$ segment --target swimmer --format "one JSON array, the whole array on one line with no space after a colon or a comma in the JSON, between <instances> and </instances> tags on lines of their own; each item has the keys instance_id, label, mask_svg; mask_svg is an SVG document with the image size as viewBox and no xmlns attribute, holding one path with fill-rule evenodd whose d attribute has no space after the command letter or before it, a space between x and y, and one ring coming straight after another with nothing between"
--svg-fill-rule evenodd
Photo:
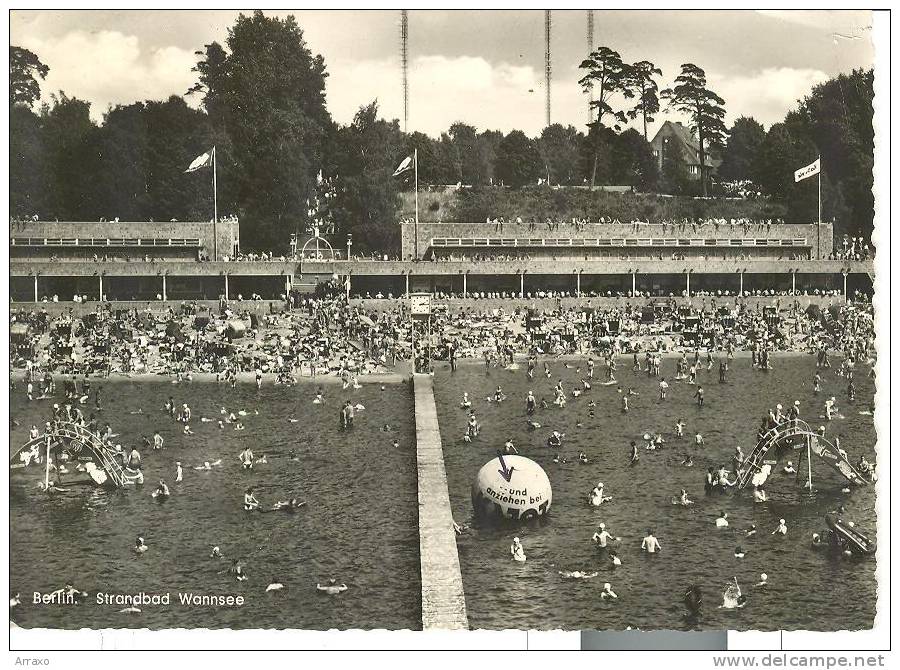
<instances>
[{"instance_id":1,"label":"swimmer","mask_svg":"<svg viewBox=\"0 0 900 670\"><path fill-rule=\"evenodd\" d=\"M256 464L266 464L268 463L266 454L263 454L253 462Z\"/></svg>"},{"instance_id":2,"label":"swimmer","mask_svg":"<svg viewBox=\"0 0 900 670\"><path fill-rule=\"evenodd\" d=\"M329 579L328 584L324 585L317 583L316 587L318 591L323 592L329 595L336 595L348 589L347 585L343 583L339 585L337 584L335 579Z\"/></svg>"},{"instance_id":3,"label":"swimmer","mask_svg":"<svg viewBox=\"0 0 900 670\"><path fill-rule=\"evenodd\" d=\"M463 408L470 408L471 406L471 402L468 397L468 394L464 392L462 402L461 400L460 407Z\"/></svg>"},{"instance_id":4,"label":"swimmer","mask_svg":"<svg viewBox=\"0 0 900 670\"><path fill-rule=\"evenodd\" d=\"M604 496L603 484L601 483L594 487L588 497L588 501L591 506L599 506L606 502L612 501L612 496Z\"/></svg>"},{"instance_id":5,"label":"swimmer","mask_svg":"<svg viewBox=\"0 0 900 670\"><path fill-rule=\"evenodd\" d=\"M622 538L612 536L606 529L605 523L600 523L597 531L592 535L592 540L598 549L606 549L608 542L613 541L620 542Z\"/></svg>"},{"instance_id":6,"label":"swimmer","mask_svg":"<svg viewBox=\"0 0 900 670\"><path fill-rule=\"evenodd\" d=\"M245 490L243 507L245 511L254 511L260 508L260 504L253 494L254 489L253 487L249 487Z\"/></svg>"},{"instance_id":7,"label":"swimmer","mask_svg":"<svg viewBox=\"0 0 900 670\"><path fill-rule=\"evenodd\" d=\"M826 543L822 540L821 536L817 533L812 533L812 546L815 548L825 546Z\"/></svg>"},{"instance_id":8,"label":"swimmer","mask_svg":"<svg viewBox=\"0 0 900 670\"><path fill-rule=\"evenodd\" d=\"M720 608L730 609L741 608L746 604L746 597L742 595L736 577L734 577L733 582L727 585L723 593L723 603Z\"/></svg>"},{"instance_id":9,"label":"swimmer","mask_svg":"<svg viewBox=\"0 0 900 670\"><path fill-rule=\"evenodd\" d=\"M768 575L765 573L761 573L759 577L760 581L753 585L758 588L768 586Z\"/></svg>"},{"instance_id":10,"label":"swimmer","mask_svg":"<svg viewBox=\"0 0 900 670\"><path fill-rule=\"evenodd\" d=\"M453 520L452 519L452 524L454 531L456 535L462 535L469 528L468 524L460 524Z\"/></svg>"},{"instance_id":11,"label":"swimmer","mask_svg":"<svg viewBox=\"0 0 900 670\"><path fill-rule=\"evenodd\" d=\"M576 570L577 571L558 571L558 574L564 579L591 579L599 575L599 573L595 571L590 573Z\"/></svg>"},{"instance_id":12,"label":"swimmer","mask_svg":"<svg viewBox=\"0 0 900 670\"><path fill-rule=\"evenodd\" d=\"M774 535L778 534L784 537L787 533L787 528L785 520L783 518L779 520L779 523L775 530L770 534Z\"/></svg>"},{"instance_id":13,"label":"swimmer","mask_svg":"<svg viewBox=\"0 0 900 670\"><path fill-rule=\"evenodd\" d=\"M227 573L234 576L237 581L245 581L248 579L248 575L244 572L243 567L238 559L233 559L231 567L226 570Z\"/></svg>"},{"instance_id":14,"label":"swimmer","mask_svg":"<svg viewBox=\"0 0 900 670\"><path fill-rule=\"evenodd\" d=\"M238 431L242 431L245 430L245 426L239 421L237 421L234 426L234 430Z\"/></svg>"},{"instance_id":15,"label":"swimmer","mask_svg":"<svg viewBox=\"0 0 900 670\"><path fill-rule=\"evenodd\" d=\"M661 551L661 547L659 541L653 534L652 529L648 529L647 534L642 541L641 549L651 554Z\"/></svg>"},{"instance_id":16,"label":"swimmer","mask_svg":"<svg viewBox=\"0 0 900 670\"><path fill-rule=\"evenodd\" d=\"M617 599L618 597L616 593L612 589L611 584L607 582L603 584L603 589L600 595L601 599Z\"/></svg>"},{"instance_id":17,"label":"swimmer","mask_svg":"<svg viewBox=\"0 0 900 670\"><path fill-rule=\"evenodd\" d=\"M695 436L695 445L698 446L703 446L704 444L704 439L701 433L697 432Z\"/></svg>"},{"instance_id":18,"label":"swimmer","mask_svg":"<svg viewBox=\"0 0 900 670\"><path fill-rule=\"evenodd\" d=\"M224 558L224 556L221 551L219 547L220 546L213 546L212 550L209 556L211 558Z\"/></svg>"},{"instance_id":19,"label":"swimmer","mask_svg":"<svg viewBox=\"0 0 900 670\"><path fill-rule=\"evenodd\" d=\"M514 537L513 542L510 547L511 556L514 561L521 562L526 562L526 556L524 550L518 537Z\"/></svg>"},{"instance_id":20,"label":"swimmer","mask_svg":"<svg viewBox=\"0 0 900 670\"><path fill-rule=\"evenodd\" d=\"M673 499L673 504L683 505L689 505L694 504L694 501L690 500L687 493L685 489L682 488L678 497Z\"/></svg>"},{"instance_id":21,"label":"swimmer","mask_svg":"<svg viewBox=\"0 0 900 670\"><path fill-rule=\"evenodd\" d=\"M183 435L192 435L194 434L189 425L185 424L183 428Z\"/></svg>"},{"instance_id":22,"label":"swimmer","mask_svg":"<svg viewBox=\"0 0 900 670\"><path fill-rule=\"evenodd\" d=\"M726 512L722 511L715 521L716 528L721 528L730 526L727 520L727 516L728 516Z\"/></svg>"},{"instance_id":23,"label":"swimmer","mask_svg":"<svg viewBox=\"0 0 900 670\"><path fill-rule=\"evenodd\" d=\"M676 435L679 439L684 437L684 432L685 424L683 419L679 419L675 425Z\"/></svg>"},{"instance_id":24,"label":"swimmer","mask_svg":"<svg viewBox=\"0 0 900 670\"><path fill-rule=\"evenodd\" d=\"M391 432L392 430L392 426L388 423L386 423L382 426L381 431L384 432Z\"/></svg>"},{"instance_id":25,"label":"swimmer","mask_svg":"<svg viewBox=\"0 0 900 670\"><path fill-rule=\"evenodd\" d=\"M661 401L665 401L667 397L667 393L669 388L669 384L665 380L663 377L659 383L659 398Z\"/></svg>"},{"instance_id":26,"label":"swimmer","mask_svg":"<svg viewBox=\"0 0 900 670\"><path fill-rule=\"evenodd\" d=\"M276 502L273 506L273 511L280 510L292 512L306 505L306 502L298 502L297 498L292 498L289 500Z\"/></svg>"},{"instance_id":27,"label":"swimmer","mask_svg":"<svg viewBox=\"0 0 900 670\"><path fill-rule=\"evenodd\" d=\"M132 549L133 552L137 554L142 554L146 552L149 548L145 543L144 538L140 536L136 538L135 545Z\"/></svg>"},{"instance_id":28,"label":"swimmer","mask_svg":"<svg viewBox=\"0 0 900 670\"><path fill-rule=\"evenodd\" d=\"M271 581L266 588L266 593L273 592L281 591L285 588L283 583L277 578L273 577Z\"/></svg>"},{"instance_id":29,"label":"swimmer","mask_svg":"<svg viewBox=\"0 0 900 670\"><path fill-rule=\"evenodd\" d=\"M622 562L615 550L610 550L608 553L609 558L613 567L617 567L622 565Z\"/></svg>"},{"instance_id":30,"label":"swimmer","mask_svg":"<svg viewBox=\"0 0 900 670\"><path fill-rule=\"evenodd\" d=\"M152 497L159 499L167 498L171 495L168 487L164 480L160 479L157 489L153 492Z\"/></svg>"},{"instance_id":31,"label":"swimmer","mask_svg":"<svg viewBox=\"0 0 900 670\"><path fill-rule=\"evenodd\" d=\"M392 447L396 448L395 449L400 447L400 444L398 439L394 439L392 443Z\"/></svg>"},{"instance_id":32,"label":"swimmer","mask_svg":"<svg viewBox=\"0 0 900 670\"><path fill-rule=\"evenodd\" d=\"M182 465L180 461L176 461L176 471L175 482L178 483L183 481L183 472Z\"/></svg>"},{"instance_id":33,"label":"swimmer","mask_svg":"<svg viewBox=\"0 0 900 670\"><path fill-rule=\"evenodd\" d=\"M745 553L741 546L739 545L734 549L734 554L735 558L743 558L745 557Z\"/></svg>"},{"instance_id":34,"label":"swimmer","mask_svg":"<svg viewBox=\"0 0 900 670\"><path fill-rule=\"evenodd\" d=\"M528 420L526 423L527 427L529 431L533 431L537 429L542 427L540 423L534 421Z\"/></svg>"},{"instance_id":35,"label":"swimmer","mask_svg":"<svg viewBox=\"0 0 900 670\"><path fill-rule=\"evenodd\" d=\"M682 465L686 467L693 467L694 463L693 462L692 455L690 454L685 454L681 464Z\"/></svg>"},{"instance_id":36,"label":"swimmer","mask_svg":"<svg viewBox=\"0 0 900 670\"><path fill-rule=\"evenodd\" d=\"M588 464L588 459L587 455L583 452L579 452L578 459L580 463L584 464Z\"/></svg>"},{"instance_id":37,"label":"swimmer","mask_svg":"<svg viewBox=\"0 0 900 670\"><path fill-rule=\"evenodd\" d=\"M756 534L757 533L757 529L755 524L751 524L751 526L745 531L745 535L746 537L750 537Z\"/></svg>"},{"instance_id":38,"label":"swimmer","mask_svg":"<svg viewBox=\"0 0 900 670\"><path fill-rule=\"evenodd\" d=\"M19 606L21 603L20 597L20 593L17 592L9 601L9 605L10 609Z\"/></svg>"},{"instance_id":39,"label":"swimmer","mask_svg":"<svg viewBox=\"0 0 900 670\"><path fill-rule=\"evenodd\" d=\"M792 461L788 461L786 465L783 468L783 472L787 474L794 474L797 472L792 463Z\"/></svg>"},{"instance_id":40,"label":"swimmer","mask_svg":"<svg viewBox=\"0 0 900 670\"><path fill-rule=\"evenodd\" d=\"M506 454L518 454L518 451L514 445L511 439L507 439L504 445L504 450Z\"/></svg>"},{"instance_id":41,"label":"swimmer","mask_svg":"<svg viewBox=\"0 0 900 670\"><path fill-rule=\"evenodd\" d=\"M312 404L324 404L325 402L324 396L322 391L320 387L316 394L315 398L312 402L314 403Z\"/></svg>"},{"instance_id":42,"label":"swimmer","mask_svg":"<svg viewBox=\"0 0 900 670\"><path fill-rule=\"evenodd\" d=\"M239 459L241 463L241 468L249 470L253 467L254 456L252 451L248 446L241 451L239 455Z\"/></svg>"}]
</instances>

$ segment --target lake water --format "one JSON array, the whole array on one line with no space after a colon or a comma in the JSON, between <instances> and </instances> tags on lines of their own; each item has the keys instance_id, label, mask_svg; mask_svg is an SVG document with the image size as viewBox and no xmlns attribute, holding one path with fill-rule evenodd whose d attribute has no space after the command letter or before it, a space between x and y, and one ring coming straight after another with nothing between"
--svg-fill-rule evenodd
<instances>
[{"instance_id":1,"label":"lake water","mask_svg":"<svg viewBox=\"0 0 900 670\"><path fill-rule=\"evenodd\" d=\"M418 554L416 465L412 391L410 385L366 383L361 389L341 391L339 385L325 384L326 405L314 405L315 384L305 383L293 388L239 384L236 389L213 383L177 385L141 379L104 382L102 421L109 421L125 446L137 445L159 427L167 448L156 453L141 447L146 481L142 488L111 492L84 487L49 498L34 486L44 472L36 467L11 472L10 513L11 589L20 591L23 604L15 610L14 620L23 627L77 628L81 627L387 629L421 628L421 592ZM13 393L11 412L20 425L11 431L11 445L24 444L31 423L43 424L53 401L26 402L20 384ZM117 613L121 606L95 604L94 593L136 593L171 593L171 606L146 606L140 614ZM243 489L252 484L263 506L294 496L308 503L295 514L252 514L241 511ZM31 593L59 589L68 581L91 596L77 607L30 604ZM247 602L239 608L186 607L176 603L178 591L207 595L243 595ZM194 435L187 438L161 408L169 395L192 406ZM230 411L247 410L244 432L199 421L200 416L219 418L222 405ZM349 432L339 431L338 410L345 398L364 405ZM269 460L247 472L239 467L238 454L246 445ZM315 585L332 577L350 588L333 598L317 591ZM249 580L241 583L221 571L236 557L243 560ZM161 505L150 498L159 477L167 479L173 494ZM150 550L139 557L130 551L137 535L144 536ZM192 466L222 458L222 465L209 472L193 471ZM273 576L287 586L276 595L264 591ZM176 459L184 465L184 482L174 485ZM219 545L227 559L209 559L212 545ZM288 458L289 449L296 449L299 460ZM393 432L380 430L388 422ZM144 415L130 415L142 407Z\"/></svg>"},{"instance_id":2,"label":"lake water","mask_svg":"<svg viewBox=\"0 0 900 670\"><path fill-rule=\"evenodd\" d=\"M749 491L709 497L702 490L707 465L729 464L736 443L749 454L760 418L773 403L801 400L804 418L817 426L826 395L836 395L843 417L827 424L855 463L860 454L875 460L873 417L858 414L870 407L875 385L859 368L855 404L846 402L845 381L833 370L823 371L823 393L812 394L813 357L775 358L772 372L752 371L748 359L735 360L726 385L717 384L717 370L701 373L707 405L699 410L691 397L694 387L674 382L666 403L657 402L657 380L630 371L630 360L620 360L619 381L639 392L624 415L615 386L598 385L564 407L536 411L541 430L526 431L524 398L529 388L550 401L557 378L570 390L577 381L576 363L552 362L553 377L527 381L524 370L485 370L481 363L462 364L455 374L440 368L434 381L453 512L458 521L471 520L470 486L479 468L511 437L521 452L544 466L553 485L553 507L547 520L513 529L472 529L457 538L470 623L473 628L558 628L857 629L871 627L875 609L875 560L841 559L811 548L810 535L825 528L823 515L843 502L851 519L872 538L875 526L875 487L841 494L842 480L821 462L813 461L814 494L805 493L792 476L774 474L767 485L770 502L754 505ZM211 382L180 385L136 379L104 383L104 414L129 447L160 428L168 447L159 453L141 449L147 481L141 489L109 492L85 488L48 498L36 489L40 470L13 471L10 496L11 588L23 594L13 619L24 627L277 628L421 628L413 397L408 384L366 384L355 392L326 384L326 406L311 404L316 385L305 383L293 388L240 384L235 390ZM93 602L95 592L130 593L172 593L173 604L130 615ZM29 425L45 419L52 401L26 402L19 386L12 396L12 446L26 442ZM263 504L295 496L308 504L295 515L249 515L241 510L242 490L253 484ZM30 605L31 592L57 589L69 580L92 596L77 608ZM601 520L621 540L619 569L600 561L589 539ZM175 603L179 592L243 595L247 602L240 608L187 607ZM193 407L195 436L186 437L160 409L168 395ZM644 452L636 466L628 467L629 443L648 431L661 431L668 442L662 451ZM685 620L681 594L689 583L701 584L706 602L699 622ZM464 390L473 399L483 431L471 445L462 441L466 416L458 405ZM741 610L718 610L724 583L736 575L750 602ZM217 417L221 408L248 410L245 432L198 421L200 416ZM338 408L345 397L365 405L351 433L338 430ZM565 432L564 453L570 463L556 465L544 443L553 428ZM237 454L247 444L270 461L247 472L240 469ZM598 509L586 505L587 492L601 479L613 500ZM336 598L321 595L314 585L331 577L348 584L349 590ZM650 525L664 548L658 556L643 555L639 542ZM684 417L688 437L699 431L707 442L702 448L674 438L674 423ZM241 583L218 573L240 556L251 579ZM162 505L149 497L159 476L168 479L174 495ZM529 560L522 565L509 560L508 546L515 533L521 538ZM597 579L563 582L558 570L599 570ZM671 499L683 486L697 503L689 507L672 506ZM510 398L500 405L483 401L500 384ZM598 598L604 580L620 595L613 603ZM191 466L221 458L224 464L210 472L195 472ZM140 557L130 551L137 534L152 548ZM274 596L263 591L273 576L288 587ZM718 530L713 523L720 510L728 511L731 527ZM185 464L185 482L173 485L175 459ZM770 535L782 516L790 529L785 539ZM761 571L769 574L769 588L752 589ZM207 558L215 543L226 553L224 562ZM695 468L680 466L685 451L694 454ZM670 379L676 362L666 359L662 371ZM751 522L760 530L754 538L743 537ZM586 451L591 463L578 464L577 452ZM746 550L743 560L732 556L738 543ZM587 401L596 401L595 417L588 417ZM300 460L286 456L293 447Z\"/></svg>"},{"instance_id":3,"label":"lake water","mask_svg":"<svg viewBox=\"0 0 900 670\"><path fill-rule=\"evenodd\" d=\"M470 488L478 471L510 437L521 453L543 465L553 485L553 504L548 520L514 529L472 529L457 539L470 624L472 628L589 629L780 629L852 630L872 627L876 601L875 560L838 558L811 546L811 534L825 529L824 514L843 502L849 519L872 538L875 534L875 486L867 486L842 495L843 480L819 460L812 463L814 494L805 493L792 475L780 474L781 462L766 486L771 501L754 505L750 491L704 496L705 468L723 463L730 469L735 444L749 454L754 445L756 428L770 406L801 400L802 415L812 426L827 423L829 436L838 435L853 464L861 454L874 461L876 437L871 417L858 414L871 405L875 386L865 365L856 366L856 403L846 401L846 382L834 369L824 370L822 394L813 394L814 356L774 358L774 371L752 371L748 357L734 361L726 384L719 384L717 367L698 376L706 392L706 406L699 410L692 397L695 387L673 382L666 403L658 402L658 380L632 371L630 359L619 359L618 380L638 391L625 415L615 386L593 385L593 389L559 409L552 404L554 386L560 377L569 392L580 376L574 368L585 361L552 362L552 378L545 378L539 365L535 379L529 383L524 370L485 369L483 364L463 364L452 375L446 367L436 373L435 388L454 519L471 520ZM614 569L608 560L601 562L590 538L601 520L623 543L617 548L624 565ZM662 451L642 452L638 463L629 468L629 444L648 431L660 431L668 442ZM691 582L701 585L705 606L698 622L687 621L680 596ZM724 585L735 575L750 600L742 610L720 610ZM463 392L468 392L483 430L470 445L462 440L467 417L459 405ZM531 433L526 429L525 396L530 388L550 402L550 409L538 409L534 417L543 427ZM570 462L556 465L544 442L553 429L565 432L564 453ZM597 509L586 504L587 493L600 480L613 500ZM639 549L647 527L652 527L662 546L662 553L651 557ZM825 396L835 395L844 418L827 422L822 418ZM509 545L514 534L521 538L528 560L523 564L510 560ZM599 570L595 579L563 581L558 570ZM683 487L697 504L683 508L670 503ZM509 398L500 405L484 401L500 384ZM598 597L605 581L610 582L619 600L605 601ZM728 513L731 526L718 530L713 522L721 509ZM679 418L686 420L685 440L675 440L674 425ZM671 383L676 360L664 359L662 373ZM771 535L781 517L788 521L787 537ZM753 589L760 573L768 573L769 587ZM694 468L680 466L685 451L694 455ZM695 448L692 437L698 431L705 437L705 446ZM743 533L754 522L759 532L749 539ZM596 402L595 417L588 417L587 401ZM579 450L587 453L589 465L576 461ZM746 558L734 558L735 546L742 545Z\"/></svg>"}]
</instances>

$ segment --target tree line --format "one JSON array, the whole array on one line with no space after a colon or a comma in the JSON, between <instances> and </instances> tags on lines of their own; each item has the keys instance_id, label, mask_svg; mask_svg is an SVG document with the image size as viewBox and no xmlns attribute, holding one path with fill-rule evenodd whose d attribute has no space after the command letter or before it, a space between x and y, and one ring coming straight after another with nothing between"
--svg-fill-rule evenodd
<instances>
[{"instance_id":1,"label":"tree line","mask_svg":"<svg viewBox=\"0 0 900 670\"><path fill-rule=\"evenodd\" d=\"M795 186L786 179L806 161L810 146L820 149L825 167L826 214L871 225L871 161L871 72L842 76L817 88L785 121L766 132L751 119L739 119L729 131L722 122L724 101L707 88L703 69L685 63L671 87L659 91L660 69L647 61L626 65L614 50L601 46L580 65L585 73L580 84L593 95L594 120L585 130L553 123L533 138L520 131L481 130L459 121L438 137L401 132L398 121L380 118L376 100L361 107L349 125L336 123L328 112L325 93L326 69L323 58L311 52L294 17L268 18L258 11L238 17L223 44L212 43L197 52L196 82L186 94L200 101L196 110L180 96L116 106L107 111L99 124L91 120L89 103L61 92L33 112L47 68L34 53L18 47L10 47L10 210L14 216L67 220L207 220L213 213L210 170L183 173L193 158L216 146L219 214L240 216L242 245L247 249L286 250L291 233L307 231L313 222L327 220L339 238L352 233L355 249L393 252L399 248L399 192L411 189L412 173L392 176L400 160L418 150L419 184L468 184L478 188L610 184L632 186L636 191L693 194L716 190L715 179L753 180L766 195L791 203L808 219L806 183ZM681 156L667 156L660 171L645 134L662 105L686 115L699 142L701 163L712 151L723 157L718 179L704 166L699 182L687 179ZM628 119L639 121L643 131L622 128ZM320 198L323 180L330 192ZM867 146L869 170L864 171Z\"/></svg>"}]
</instances>

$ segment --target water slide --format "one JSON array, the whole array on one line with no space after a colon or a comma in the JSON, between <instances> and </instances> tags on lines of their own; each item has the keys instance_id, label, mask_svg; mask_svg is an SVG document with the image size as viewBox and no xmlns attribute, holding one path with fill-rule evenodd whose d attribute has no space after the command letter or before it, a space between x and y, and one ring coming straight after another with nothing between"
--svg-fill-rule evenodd
<instances>
[{"instance_id":1,"label":"water slide","mask_svg":"<svg viewBox=\"0 0 900 670\"><path fill-rule=\"evenodd\" d=\"M849 482L861 486L869 483L841 453L836 446L813 431L807 423L801 420L786 420L767 431L760 439L754 449L744 461L745 471L738 481L739 488L743 488L752 482L756 485L763 485L764 477L761 482L759 475L768 454L773 448L776 459L780 452L786 449L803 449L809 444L810 451Z\"/></svg>"},{"instance_id":2,"label":"water slide","mask_svg":"<svg viewBox=\"0 0 900 670\"><path fill-rule=\"evenodd\" d=\"M18 457L20 453L37 445L43 457L48 440L54 452L67 451L73 459L83 462L92 461L96 467L96 472L87 471L89 476L96 484L120 487L133 480L116 459L116 452L101 441L99 437L81 425L70 422L56 421L52 426L50 431L31 440L10 453L10 468L21 468L21 461Z\"/></svg>"},{"instance_id":3,"label":"water slide","mask_svg":"<svg viewBox=\"0 0 900 670\"><path fill-rule=\"evenodd\" d=\"M843 544L854 554L864 554L866 555L875 553L875 542L858 530L853 526L832 514L827 514L825 517L826 522L832 532L841 539Z\"/></svg>"}]
</instances>

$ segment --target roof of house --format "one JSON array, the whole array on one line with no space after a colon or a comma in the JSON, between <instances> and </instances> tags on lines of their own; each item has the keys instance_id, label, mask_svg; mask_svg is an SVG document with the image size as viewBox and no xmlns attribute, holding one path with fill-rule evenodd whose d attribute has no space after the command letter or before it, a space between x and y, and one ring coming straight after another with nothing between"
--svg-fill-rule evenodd
<instances>
[{"instance_id":1,"label":"roof of house","mask_svg":"<svg viewBox=\"0 0 900 670\"><path fill-rule=\"evenodd\" d=\"M655 146L660 145L663 137L676 137L680 142L684 150L684 158L686 163L690 165L699 165L700 161L699 154L700 149L698 140L694 136L688 128L679 122L674 122L666 120L662 125L654 137L651 144ZM707 152L706 161L707 165L711 167L717 167L722 161L717 157Z\"/></svg>"}]
</instances>

